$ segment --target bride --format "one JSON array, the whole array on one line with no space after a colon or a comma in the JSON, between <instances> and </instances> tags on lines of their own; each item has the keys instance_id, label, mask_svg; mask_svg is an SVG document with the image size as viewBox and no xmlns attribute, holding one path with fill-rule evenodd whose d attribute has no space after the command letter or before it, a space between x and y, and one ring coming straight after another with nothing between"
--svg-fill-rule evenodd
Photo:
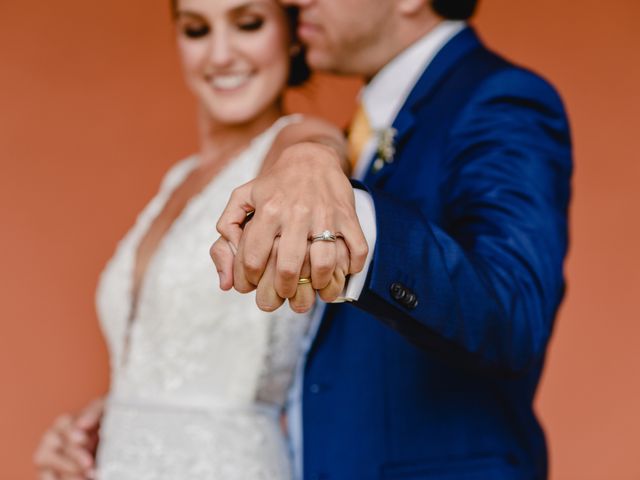
<instances>
[{"instance_id":1,"label":"bride","mask_svg":"<svg viewBox=\"0 0 640 480\"><path fill-rule=\"evenodd\" d=\"M250 180L289 144L309 138L322 138L342 154L344 147L341 132L322 121L295 115L283 116L281 97L286 85L299 85L309 74L294 36L295 13L280 6L276 0L175 0L172 5L176 25L177 41L187 84L199 102L201 152L176 164L166 175L157 193L118 246L101 277L97 294L98 313L110 350L112 377L109 394L74 415L62 415L43 437L34 458L41 480L97 478L101 480L190 479L290 479L290 460L279 420L309 320L284 308L271 315L256 308L250 297L234 293L224 293L214 286L218 277L211 265L207 249L215 235L215 223L233 189Z\"/></svg>"}]
</instances>

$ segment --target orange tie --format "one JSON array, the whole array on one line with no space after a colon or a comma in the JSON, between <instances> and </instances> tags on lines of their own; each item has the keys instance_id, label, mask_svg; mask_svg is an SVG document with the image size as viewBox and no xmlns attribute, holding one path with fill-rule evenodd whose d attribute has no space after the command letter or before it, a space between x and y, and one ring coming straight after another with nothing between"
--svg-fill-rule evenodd
<instances>
[{"instance_id":1,"label":"orange tie","mask_svg":"<svg viewBox=\"0 0 640 480\"><path fill-rule=\"evenodd\" d=\"M373 133L365 110L362 104L360 103L354 115L349 129L348 140L348 152L353 172L365 146Z\"/></svg>"}]
</instances>

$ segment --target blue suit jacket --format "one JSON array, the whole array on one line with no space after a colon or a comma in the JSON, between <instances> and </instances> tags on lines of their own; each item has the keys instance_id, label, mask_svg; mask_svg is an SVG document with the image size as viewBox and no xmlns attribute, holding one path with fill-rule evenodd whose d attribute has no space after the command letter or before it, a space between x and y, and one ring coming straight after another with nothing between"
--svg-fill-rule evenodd
<instances>
[{"instance_id":1,"label":"blue suit jacket","mask_svg":"<svg viewBox=\"0 0 640 480\"><path fill-rule=\"evenodd\" d=\"M535 74L511 64L484 48L470 27L459 33L443 48L423 74L395 120L397 150L394 161L378 172L370 171L364 182L375 202L378 237L365 288L358 303L329 306L306 362L303 393L304 475L306 480L425 479L546 479L547 465L544 435L531 408L554 319L564 288L562 268L567 246L567 210L570 193L571 157L569 130L562 103L551 86Z\"/></svg>"}]
</instances>

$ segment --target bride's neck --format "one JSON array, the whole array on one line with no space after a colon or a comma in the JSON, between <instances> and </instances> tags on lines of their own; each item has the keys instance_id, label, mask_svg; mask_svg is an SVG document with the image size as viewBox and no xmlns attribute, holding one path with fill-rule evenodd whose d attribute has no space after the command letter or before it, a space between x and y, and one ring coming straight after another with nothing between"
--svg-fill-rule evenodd
<instances>
[{"instance_id":1,"label":"bride's neck","mask_svg":"<svg viewBox=\"0 0 640 480\"><path fill-rule=\"evenodd\" d=\"M282 114L281 105L274 105L256 117L245 123L233 125L217 123L209 114L203 106L199 106L200 161L204 164L211 164L223 161L231 154L244 148L258 135L272 125Z\"/></svg>"}]
</instances>

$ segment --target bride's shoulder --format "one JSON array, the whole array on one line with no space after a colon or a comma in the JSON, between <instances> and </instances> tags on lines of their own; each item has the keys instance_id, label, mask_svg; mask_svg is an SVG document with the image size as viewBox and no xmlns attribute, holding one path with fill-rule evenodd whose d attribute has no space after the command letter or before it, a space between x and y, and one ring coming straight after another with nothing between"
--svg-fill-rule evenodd
<instances>
[{"instance_id":1,"label":"bride's shoulder","mask_svg":"<svg viewBox=\"0 0 640 480\"><path fill-rule=\"evenodd\" d=\"M282 138L291 137L305 138L311 134L325 135L329 134L342 137L344 134L343 130L339 128L334 124L327 120L316 116L306 114L296 113L281 117L276 123L278 132L278 137Z\"/></svg>"},{"instance_id":2,"label":"bride's shoulder","mask_svg":"<svg viewBox=\"0 0 640 480\"><path fill-rule=\"evenodd\" d=\"M321 143L330 146L338 153L340 157L346 157L346 142L343 130L327 120L315 116L298 114L294 114L283 117L278 121L282 123L276 134L267 158L265 163L269 163L280 156L283 151L289 147L296 144L306 142L312 142Z\"/></svg>"},{"instance_id":3,"label":"bride's shoulder","mask_svg":"<svg viewBox=\"0 0 640 480\"><path fill-rule=\"evenodd\" d=\"M183 181L188 174L197 164L198 154L193 154L183 159L182 159L175 163L168 169L163 178L160 185L161 190L169 188L170 189Z\"/></svg>"},{"instance_id":4,"label":"bride's shoulder","mask_svg":"<svg viewBox=\"0 0 640 480\"><path fill-rule=\"evenodd\" d=\"M278 122L282 122L275 137L273 148L277 150L282 150L288 146L301 142L325 139L330 139L336 142L340 143L344 141L344 134L342 130L329 121L312 115L292 114L281 118Z\"/></svg>"}]
</instances>

